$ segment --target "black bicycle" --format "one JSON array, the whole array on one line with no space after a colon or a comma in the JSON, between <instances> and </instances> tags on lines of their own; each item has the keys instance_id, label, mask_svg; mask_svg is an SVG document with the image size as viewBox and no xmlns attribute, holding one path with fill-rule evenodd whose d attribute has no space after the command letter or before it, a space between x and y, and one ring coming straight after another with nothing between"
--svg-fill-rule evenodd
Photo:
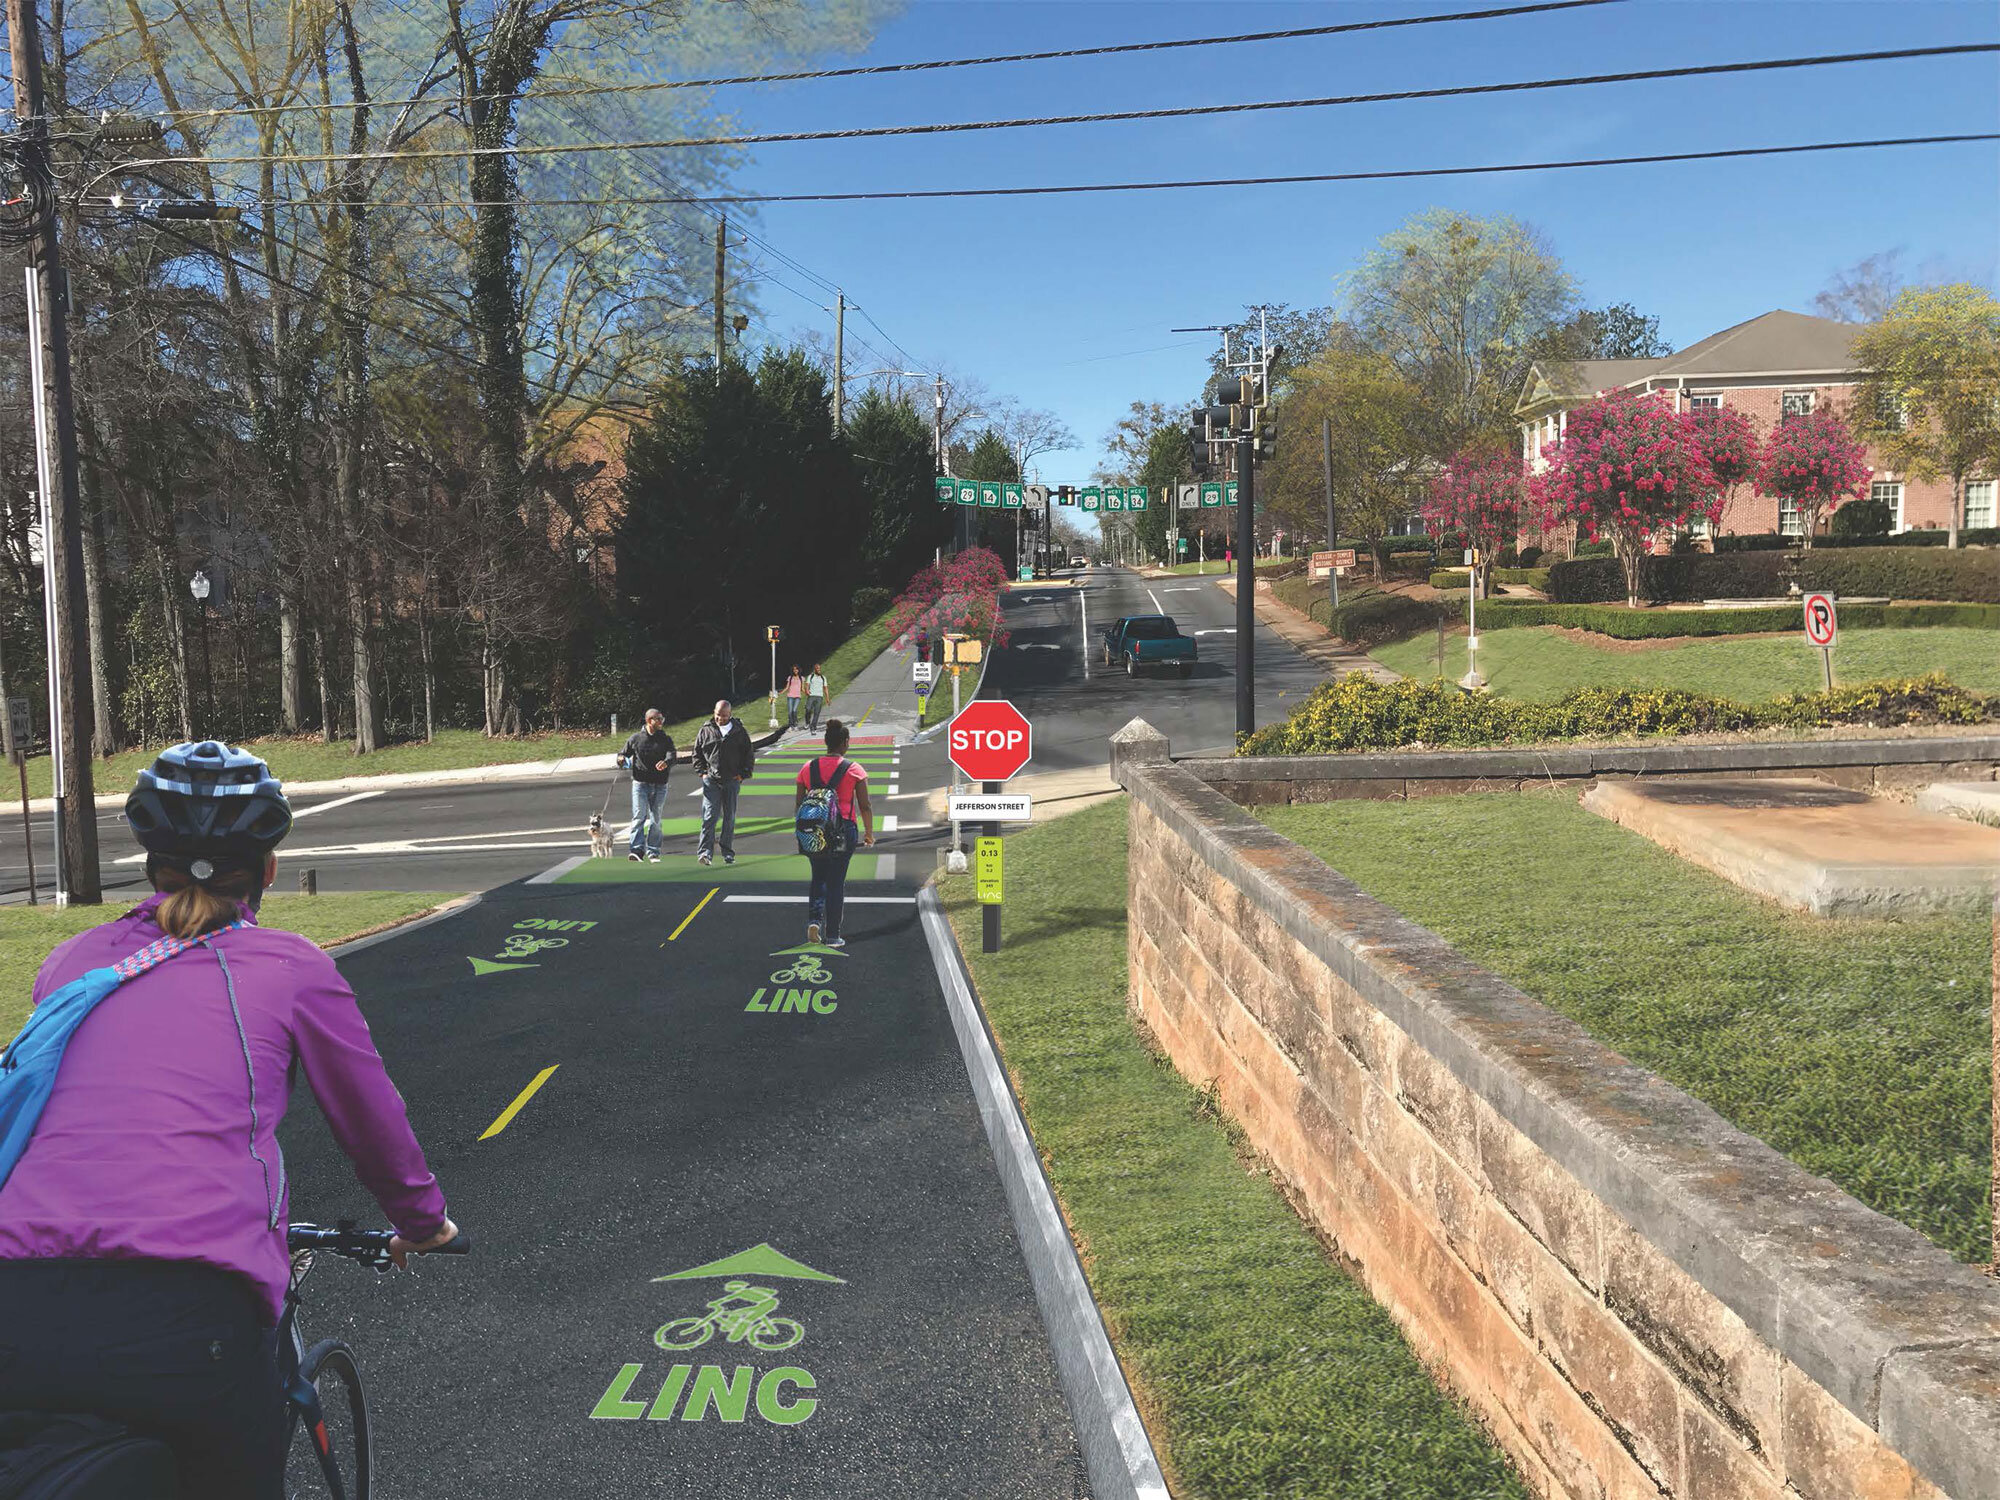
<instances>
[{"instance_id":1,"label":"black bicycle","mask_svg":"<svg viewBox=\"0 0 2000 1500\"><path fill-rule=\"evenodd\" d=\"M352 1221L340 1221L332 1228L305 1223L290 1224L287 1234L291 1271L278 1331L278 1353L288 1412L286 1491L289 1500L326 1495L335 1500L370 1500L372 1452L364 1389L352 1347L337 1339L324 1339L308 1346L298 1322L302 1288L319 1253L330 1253L382 1271L391 1267L391 1231L357 1229ZM463 1231L431 1254L466 1254L472 1246Z\"/></svg>"}]
</instances>

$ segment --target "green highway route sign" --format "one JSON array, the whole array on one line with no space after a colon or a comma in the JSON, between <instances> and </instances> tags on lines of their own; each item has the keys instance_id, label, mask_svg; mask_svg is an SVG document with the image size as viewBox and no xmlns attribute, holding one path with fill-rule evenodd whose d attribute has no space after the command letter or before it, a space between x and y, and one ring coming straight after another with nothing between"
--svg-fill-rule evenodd
<instances>
[{"instance_id":1,"label":"green highway route sign","mask_svg":"<svg viewBox=\"0 0 2000 1500\"><path fill-rule=\"evenodd\" d=\"M1025 499L1025 489L1021 483L1004 483L1000 486L1002 506L1006 508L1023 508Z\"/></svg>"},{"instance_id":2,"label":"green highway route sign","mask_svg":"<svg viewBox=\"0 0 2000 1500\"><path fill-rule=\"evenodd\" d=\"M1224 483L1223 488L1224 504L1235 507L1239 502L1239 489L1238 482L1232 480Z\"/></svg>"},{"instance_id":3,"label":"green highway route sign","mask_svg":"<svg viewBox=\"0 0 2000 1500\"><path fill-rule=\"evenodd\" d=\"M978 486L978 504L983 507L997 508L1002 505L1001 485L996 482L980 482Z\"/></svg>"},{"instance_id":4,"label":"green highway route sign","mask_svg":"<svg viewBox=\"0 0 2000 1500\"><path fill-rule=\"evenodd\" d=\"M1201 483L1200 488L1200 502L1203 507L1214 507L1222 504L1223 494L1223 487L1220 482L1210 481Z\"/></svg>"},{"instance_id":5,"label":"green highway route sign","mask_svg":"<svg viewBox=\"0 0 2000 1500\"><path fill-rule=\"evenodd\" d=\"M935 492L937 501L942 504L956 504L958 497L958 488L957 481L947 476L938 476L935 480Z\"/></svg>"},{"instance_id":6,"label":"green highway route sign","mask_svg":"<svg viewBox=\"0 0 2000 1500\"><path fill-rule=\"evenodd\" d=\"M1121 487L1113 486L1104 486L1103 491L1103 506L1105 510L1121 511L1125 509L1125 492Z\"/></svg>"},{"instance_id":7,"label":"green highway route sign","mask_svg":"<svg viewBox=\"0 0 2000 1500\"><path fill-rule=\"evenodd\" d=\"M1102 494L1100 488L1090 485L1079 490L1078 495L1081 508L1086 511L1099 511L1102 500Z\"/></svg>"},{"instance_id":8,"label":"green highway route sign","mask_svg":"<svg viewBox=\"0 0 2000 1500\"><path fill-rule=\"evenodd\" d=\"M962 506L976 506L979 502L979 487L976 481L959 479L956 483L957 489L957 503Z\"/></svg>"},{"instance_id":9,"label":"green highway route sign","mask_svg":"<svg viewBox=\"0 0 2000 1500\"><path fill-rule=\"evenodd\" d=\"M1148 487L1143 486L1126 486L1125 491L1125 503L1128 510L1143 510L1147 508L1149 497Z\"/></svg>"}]
</instances>

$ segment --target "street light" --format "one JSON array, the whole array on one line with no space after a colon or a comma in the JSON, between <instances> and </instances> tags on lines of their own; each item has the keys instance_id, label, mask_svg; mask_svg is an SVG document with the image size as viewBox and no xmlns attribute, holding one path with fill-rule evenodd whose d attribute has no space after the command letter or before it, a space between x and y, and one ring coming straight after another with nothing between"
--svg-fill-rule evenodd
<instances>
[{"instance_id":1,"label":"street light","mask_svg":"<svg viewBox=\"0 0 2000 1500\"><path fill-rule=\"evenodd\" d=\"M211 582L204 570L197 569L190 581L190 591L197 604L201 625L201 634L204 674L205 721L204 730L212 735L214 716L212 672L209 651L207 602L212 590Z\"/></svg>"}]
</instances>

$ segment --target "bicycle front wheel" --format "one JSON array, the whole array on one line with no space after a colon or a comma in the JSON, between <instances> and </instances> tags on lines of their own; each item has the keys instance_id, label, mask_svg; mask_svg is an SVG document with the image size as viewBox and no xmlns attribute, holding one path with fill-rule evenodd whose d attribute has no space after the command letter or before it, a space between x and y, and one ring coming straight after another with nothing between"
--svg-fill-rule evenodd
<instances>
[{"instance_id":1,"label":"bicycle front wheel","mask_svg":"<svg viewBox=\"0 0 2000 1500\"><path fill-rule=\"evenodd\" d=\"M332 1500L370 1500L372 1456L364 1393L353 1351L343 1343L326 1339L309 1350L300 1365L299 1379L316 1393L318 1412L313 1414L296 1395L292 1400L286 1468L286 1494L292 1500L330 1496Z\"/></svg>"}]
</instances>

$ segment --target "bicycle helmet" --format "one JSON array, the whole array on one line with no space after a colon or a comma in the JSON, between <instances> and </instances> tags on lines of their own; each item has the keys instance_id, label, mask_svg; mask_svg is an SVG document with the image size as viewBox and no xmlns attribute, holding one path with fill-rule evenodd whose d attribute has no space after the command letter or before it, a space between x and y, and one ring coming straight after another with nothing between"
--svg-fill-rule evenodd
<instances>
[{"instance_id":1,"label":"bicycle helmet","mask_svg":"<svg viewBox=\"0 0 2000 1500\"><path fill-rule=\"evenodd\" d=\"M142 770L125 808L125 817L143 849L168 863L187 870L199 861L256 866L290 831L293 815L279 783L260 758L217 741L178 744L162 752L148 769ZM204 872L193 871L197 879L206 879Z\"/></svg>"}]
</instances>

